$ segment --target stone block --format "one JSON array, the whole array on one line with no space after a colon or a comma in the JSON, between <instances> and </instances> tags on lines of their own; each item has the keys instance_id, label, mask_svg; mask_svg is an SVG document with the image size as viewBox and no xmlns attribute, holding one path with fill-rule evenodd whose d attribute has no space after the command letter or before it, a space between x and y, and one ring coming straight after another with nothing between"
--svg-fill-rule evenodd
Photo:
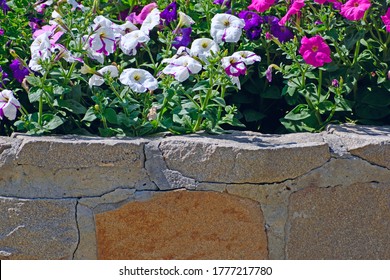
<instances>
[{"instance_id":1,"label":"stone block","mask_svg":"<svg viewBox=\"0 0 390 280\"><path fill-rule=\"evenodd\" d=\"M288 259L390 259L390 244L389 240L390 226L390 185L375 183L358 183L345 187L317 188L313 187L301 190L291 195L290 200L288 219L286 230L286 253Z\"/></svg>"},{"instance_id":2,"label":"stone block","mask_svg":"<svg viewBox=\"0 0 390 280\"><path fill-rule=\"evenodd\" d=\"M193 135L189 137L173 137L162 140L159 146L168 169L176 170L186 177L192 178L200 183L206 182L223 183L273 183L295 178L322 165L330 159L329 147L320 135L302 134L296 134L284 136L270 136L252 133L236 133L231 135L212 136Z\"/></svg>"},{"instance_id":3,"label":"stone block","mask_svg":"<svg viewBox=\"0 0 390 280\"><path fill-rule=\"evenodd\" d=\"M49 260L52 259L72 259L79 241L78 232L76 221L76 200L32 200L16 199L0 197L0 210L1 214L0 219L0 259L10 259L14 260L27 259Z\"/></svg>"},{"instance_id":4,"label":"stone block","mask_svg":"<svg viewBox=\"0 0 390 280\"><path fill-rule=\"evenodd\" d=\"M267 240L262 213L258 202L229 195L225 193L205 192L173 191L155 194L151 199L140 202L131 202L116 210L100 213L95 216L99 259L247 259L268 259Z\"/></svg>"}]
</instances>

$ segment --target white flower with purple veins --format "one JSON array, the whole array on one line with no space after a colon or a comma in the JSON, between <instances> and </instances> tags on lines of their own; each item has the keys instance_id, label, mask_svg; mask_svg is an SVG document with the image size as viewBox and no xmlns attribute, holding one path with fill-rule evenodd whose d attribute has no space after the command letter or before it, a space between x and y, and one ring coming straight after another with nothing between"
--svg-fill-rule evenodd
<instances>
[{"instance_id":1,"label":"white flower with purple veins","mask_svg":"<svg viewBox=\"0 0 390 280\"><path fill-rule=\"evenodd\" d=\"M163 59L162 62L163 63L170 63L178 58L182 56L189 56L190 54L190 49L186 48L188 47L181 46L179 48L174 56L170 58Z\"/></svg>"},{"instance_id":2,"label":"white flower with purple veins","mask_svg":"<svg viewBox=\"0 0 390 280\"><path fill-rule=\"evenodd\" d=\"M130 55L136 55L138 46L143 43L147 43L150 39L149 36L142 31L141 30L137 30L129 33L121 37L120 44L120 48L125 54Z\"/></svg>"},{"instance_id":3,"label":"white flower with purple veins","mask_svg":"<svg viewBox=\"0 0 390 280\"><path fill-rule=\"evenodd\" d=\"M72 11L73 11L78 8L82 11L85 12L86 9L85 8L82 4L80 4L74 0L67 0L67 3L71 5L72 5Z\"/></svg>"},{"instance_id":4,"label":"white flower with purple veins","mask_svg":"<svg viewBox=\"0 0 390 280\"><path fill-rule=\"evenodd\" d=\"M215 54L219 51L219 47L216 42L211 39L207 38L198 38L200 39L195 39L192 44L191 47L190 51L192 56L196 56L197 57L201 60L206 63L208 63L208 58L212 56L212 53Z\"/></svg>"},{"instance_id":5,"label":"white flower with purple veins","mask_svg":"<svg viewBox=\"0 0 390 280\"><path fill-rule=\"evenodd\" d=\"M240 51L233 53L232 57L233 56L237 56L240 57L243 62L247 65L251 65L255 63L255 62L259 62L261 61L261 57L257 55L253 52L249 51Z\"/></svg>"},{"instance_id":6,"label":"white flower with purple veins","mask_svg":"<svg viewBox=\"0 0 390 280\"><path fill-rule=\"evenodd\" d=\"M146 90L152 91L158 88L158 82L156 78L146 70L133 68L128 68L130 69L125 69L121 74L119 78L120 82L125 85L129 86L134 92L141 93L148 91Z\"/></svg>"},{"instance_id":7,"label":"white flower with purple veins","mask_svg":"<svg viewBox=\"0 0 390 280\"><path fill-rule=\"evenodd\" d=\"M101 69L97 71L97 73L92 76L89 80L89 85L90 87L95 86L101 86L104 82L104 74L109 73L110 76L114 78L117 77L118 77L119 73L117 67L112 65L108 66L106 66Z\"/></svg>"},{"instance_id":8,"label":"white flower with purple veins","mask_svg":"<svg viewBox=\"0 0 390 280\"><path fill-rule=\"evenodd\" d=\"M170 64L161 71L165 74L174 76L174 78L180 82L182 82L189 78L190 73L191 74L196 74L200 72L202 68L202 65L198 61L191 57L186 55L185 55L170 61Z\"/></svg>"},{"instance_id":9,"label":"white flower with purple veins","mask_svg":"<svg viewBox=\"0 0 390 280\"><path fill-rule=\"evenodd\" d=\"M92 26L93 31L97 31L99 28L104 27L108 27L112 28L113 24L113 22L103 16L98 16L93 20L94 24Z\"/></svg>"},{"instance_id":10,"label":"white flower with purple veins","mask_svg":"<svg viewBox=\"0 0 390 280\"><path fill-rule=\"evenodd\" d=\"M131 32L138 30L138 27L137 27L132 23L129 21L125 21L127 22L121 25L113 24L112 27L116 38L119 38L124 35Z\"/></svg>"},{"instance_id":11,"label":"white flower with purple veins","mask_svg":"<svg viewBox=\"0 0 390 280\"><path fill-rule=\"evenodd\" d=\"M149 32L156 26L160 24L160 11L156 8L149 13L143 22L140 29L142 31L148 35L149 35Z\"/></svg>"},{"instance_id":12,"label":"white flower with purple veins","mask_svg":"<svg viewBox=\"0 0 390 280\"><path fill-rule=\"evenodd\" d=\"M222 58L221 63L227 75L236 77L247 74L246 73L246 66L244 62L241 58L240 56L236 56L232 55L233 56L224 57Z\"/></svg>"},{"instance_id":13,"label":"white flower with purple veins","mask_svg":"<svg viewBox=\"0 0 390 280\"><path fill-rule=\"evenodd\" d=\"M10 120L14 120L16 117L17 111L21 106L19 102L14 96L12 91L10 90L4 90L0 92L0 120L3 120L4 117L6 117Z\"/></svg>"},{"instance_id":14,"label":"white flower with purple veins","mask_svg":"<svg viewBox=\"0 0 390 280\"><path fill-rule=\"evenodd\" d=\"M213 18L211 22L211 28L210 32L212 37L218 44L224 42L238 42L242 34L242 30L245 25L245 21L233 15L227 14L216 14Z\"/></svg>"},{"instance_id":15,"label":"white flower with purple veins","mask_svg":"<svg viewBox=\"0 0 390 280\"><path fill-rule=\"evenodd\" d=\"M49 35L51 33L45 32L44 32L35 39L30 47L31 55L31 59L29 63L29 68L34 71L41 71L42 69L41 63L45 60L50 60L52 54L51 49L52 46L50 42Z\"/></svg>"},{"instance_id":16,"label":"white flower with purple veins","mask_svg":"<svg viewBox=\"0 0 390 280\"><path fill-rule=\"evenodd\" d=\"M101 53L107 56L108 55L114 52L116 48L115 43L115 35L113 29L110 27L100 27L96 32L95 34L91 35L89 42L89 45L92 50L98 53Z\"/></svg>"}]
</instances>

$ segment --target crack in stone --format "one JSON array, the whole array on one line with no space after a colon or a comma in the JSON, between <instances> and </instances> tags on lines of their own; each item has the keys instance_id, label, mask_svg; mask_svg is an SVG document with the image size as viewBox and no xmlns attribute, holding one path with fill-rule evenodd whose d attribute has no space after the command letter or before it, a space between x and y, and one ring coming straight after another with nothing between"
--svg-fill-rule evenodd
<instances>
[{"instance_id":1,"label":"crack in stone","mask_svg":"<svg viewBox=\"0 0 390 280\"><path fill-rule=\"evenodd\" d=\"M79 247L80 243L81 236L80 231L78 220L78 208L77 210L79 202L77 201L76 200L75 209L75 220L77 231L77 237L78 235L76 247L72 255L72 260L76 259L75 258L75 255Z\"/></svg>"}]
</instances>

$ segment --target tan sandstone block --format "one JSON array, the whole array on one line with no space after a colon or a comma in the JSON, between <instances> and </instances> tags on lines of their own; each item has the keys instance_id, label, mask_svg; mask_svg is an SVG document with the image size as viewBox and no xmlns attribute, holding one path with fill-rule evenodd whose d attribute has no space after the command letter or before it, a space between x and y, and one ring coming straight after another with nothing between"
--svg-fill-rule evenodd
<instances>
[{"instance_id":1,"label":"tan sandstone block","mask_svg":"<svg viewBox=\"0 0 390 280\"><path fill-rule=\"evenodd\" d=\"M223 193L207 192L174 191L156 194L150 200L144 201L131 202L118 209L95 215L98 249L98 259L268 259L267 239L264 227L264 220L259 203Z\"/></svg>"},{"instance_id":2,"label":"tan sandstone block","mask_svg":"<svg viewBox=\"0 0 390 280\"><path fill-rule=\"evenodd\" d=\"M287 226L287 259L390 259L390 185L374 183L357 183L348 187L316 188L307 188L291 195L290 199L289 214Z\"/></svg>"}]
</instances>

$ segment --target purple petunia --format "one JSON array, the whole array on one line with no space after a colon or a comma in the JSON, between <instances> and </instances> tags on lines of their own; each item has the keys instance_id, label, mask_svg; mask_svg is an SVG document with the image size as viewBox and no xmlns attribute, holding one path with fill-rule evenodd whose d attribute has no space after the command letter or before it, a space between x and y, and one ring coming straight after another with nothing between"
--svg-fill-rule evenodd
<instances>
[{"instance_id":1,"label":"purple petunia","mask_svg":"<svg viewBox=\"0 0 390 280\"><path fill-rule=\"evenodd\" d=\"M0 7L3 11L4 15L5 14L9 11L11 10L9 6L7 5L6 0L0 0Z\"/></svg>"},{"instance_id":2,"label":"purple petunia","mask_svg":"<svg viewBox=\"0 0 390 280\"><path fill-rule=\"evenodd\" d=\"M238 17L244 20L245 22L244 30L246 31L253 28L254 27L259 27L264 21L262 17L256 13L254 12L243 10L245 11L241 11L238 15Z\"/></svg>"},{"instance_id":3,"label":"purple petunia","mask_svg":"<svg viewBox=\"0 0 390 280\"><path fill-rule=\"evenodd\" d=\"M214 4L219 5L223 6L222 5L226 7L230 8L231 2L231 0L214 0L213 3Z\"/></svg>"},{"instance_id":4,"label":"purple petunia","mask_svg":"<svg viewBox=\"0 0 390 280\"><path fill-rule=\"evenodd\" d=\"M261 27L259 27L253 26L253 27L247 30L246 31L246 35L249 40L253 41L259 39L261 35L262 30Z\"/></svg>"},{"instance_id":5,"label":"purple petunia","mask_svg":"<svg viewBox=\"0 0 390 280\"><path fill-rule=\"evenodd\" d=\"M178 49L183 46L183 47L187 47L190 44L191 40L190 36L192 31L192 28L190 27L186 28L182 28L177 31L178 36L174 38L173 43L172 41L172 46Z\"/></svg>"},{"instance_id":6,"label":"purple petunia","mask_svg":"<svg viewBox=\"0 0 390 280\"><path fill-rule=\"evenodd\" d=\"M279 19L276 17L269 16L267 19L270 25L270 33L275 37L281 42L283 43L288 41L294 38L294 35L292 31L288 28L279 24Z\"/></svg>"},{"instance_id":7,"label":"purple petunia","mask_svg":"<svg viewBox=\"0 0 390 280\"><path fill-rule=\"evenodd\" d=\"M18 59L14 59L10 65L10 70L11 68L14 78L20 83L22 83L23 79L29 74L29 69L24 66L23 65Z\"/></svg>"},{"instance_id":8,"label":"purple petunia","mask_svg":"<svg viewBox=\"0 0 390 280\"><path fill-rule=\"evenodd\" d=\"M160 18L164 20L166 25L170 24L172 21L177 20L178 15L177 12L177 3L174 1L165 8L160 14Z\"/></svg>"}]
</instances>

